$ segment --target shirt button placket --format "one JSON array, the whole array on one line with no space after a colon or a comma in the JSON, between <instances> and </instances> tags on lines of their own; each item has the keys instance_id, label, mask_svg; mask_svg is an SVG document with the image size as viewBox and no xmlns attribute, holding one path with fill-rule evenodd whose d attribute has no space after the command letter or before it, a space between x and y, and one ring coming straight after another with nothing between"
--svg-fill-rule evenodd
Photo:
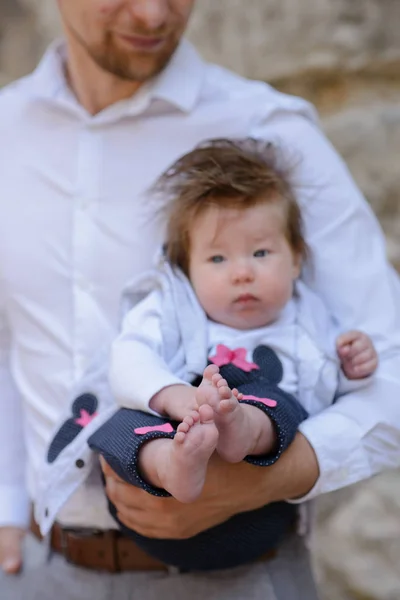
<instances>
[{"instance_id":1,"label":"shirt button placket","mask_svg":"<svg viewBox=\"0 0 400 600\"><path fill-rule=\"evenodd\" d=\"M73 251L73 294L74 316L73 369L75 382L80 379L87 365L88 341L86 331L93 315L90 306L91 302L89 295L93 289L92 277L94 270L93 266L96 254L96 241L93 217L99 199L101 163L101 136L99 131L87 125L80 134L77 158L77 168L76 191L74 200L72 241Z\"/></svg>"}]
</instances>

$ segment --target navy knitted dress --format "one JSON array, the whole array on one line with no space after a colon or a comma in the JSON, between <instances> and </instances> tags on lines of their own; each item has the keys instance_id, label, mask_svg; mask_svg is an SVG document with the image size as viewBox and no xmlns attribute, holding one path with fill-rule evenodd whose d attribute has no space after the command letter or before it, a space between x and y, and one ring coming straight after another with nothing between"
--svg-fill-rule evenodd
<instances>
[{"instance_id":1,"label":"navy knitted dress","mask_svg":"<svg viewBox=\"0 0 400 600\"><path fill-rule=\"evenodd\" d=\"M183 570L210 570L235 567L257 559L270 550L275 549L288 532L293 529L296 518L296 507L283 501L267 505L257 510L238 514L221 524L186 540L168 540L147 538L119 523L121 530L135 541L143 550L167 564L178 567ZM248 456L244 460L261 467L272 465L293 440L300 422L307 417L306 411L294 397L279 387L283 374L282 364L274 351L266 346L258 346L253 353L254 370L244 370L231 362L220 367L220 372L231 388L235 387L245 396L242 401L256 406L270 417L276 429L278 443L274 453L263 456ZM89 446L104 457L114 471L124 480L157 496L170 496L165 490L153 487L141 477L138 468L138 454L142 445L152 439L164 437L173 438L178 423L135 410L120 409L113 417L96 431L89 439ZM110 512L118 523L115 507L109 502ZM198 385L201 380L200 376L192 385ZM141 431L146 433L135 433L135 429Z\"/></svg>"}]
</instances>

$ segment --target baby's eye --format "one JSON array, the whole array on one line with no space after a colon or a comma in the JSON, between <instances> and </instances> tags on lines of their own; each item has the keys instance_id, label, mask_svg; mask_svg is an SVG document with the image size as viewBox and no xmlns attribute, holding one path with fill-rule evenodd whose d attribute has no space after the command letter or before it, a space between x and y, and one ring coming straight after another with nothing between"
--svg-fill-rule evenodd
<instances>
[{"instance_id":1,"label":"baby's eye","mask_svg":"<svg viewBox=\"0 0 400 600\"><path fill-rule=\"evenodd\" d=\"M260 257L264 257L268 255L269 254L269 250L265 249L261 249L254 252L253 256L258 258Z\"/></svg>"},{"instance_id":2,"label":"baby's eye","mask_svg":"<svg viewBox=\"0 0 400 600\"><path fill-rule=\"evenodd\" d=\"M216 264L220 263L224 261L224 257L221 255L216 255L211 257L210 257L209 261L215 264Z\"/></svg>"}]
</instances>

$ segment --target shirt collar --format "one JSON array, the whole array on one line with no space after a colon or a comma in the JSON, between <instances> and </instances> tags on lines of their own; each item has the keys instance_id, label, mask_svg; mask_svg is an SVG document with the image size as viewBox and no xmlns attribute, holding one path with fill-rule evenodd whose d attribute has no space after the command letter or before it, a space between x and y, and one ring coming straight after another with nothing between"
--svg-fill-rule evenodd
<instances>
[{"instance_id":1,"label":"shirt collar","mask_svg":"<svg viewBox=\"0 0 400 600\"><path fill-rule=\"evenodd\" d=\"M205 72L205 64L193 46L187 40L183 40L177 49L170 62L163 72L153 81L152 97L162 99L185 112L189 112L193 109L197 102L202 88Z\"/></svg>"},{"instance_id":2,"label":"shirt collar","mask_svg":"<svg viewBox=\"0 0 400 600\"><path fill-rule=\"evenodd\" d=\"M46 99L55 99L68 89L63 66L65 59L65 43L61 40L56 40L49 46L42 59L30 78L30 90L35 97Z\"/></svg>"},{"instance_id":3,"label":"shirt collar","mask_svg":"<svg viewBox=\"0 0 400 600\"><path fill-rule=\"evenodd\" d=\"M137 94L127 101L127 113L131 112L130 108L136 112L137 98L139 95L142 101L147 100L146 104L155 99L163 100L168 103L185 112L189 112L196 106L202 87L205 70L205 63L191 44L185 38L181 42L167 66L162 73L142 86ZM65 60L66 53L65 44L62 40L57 40L49 47L41 61L31 77L30 91L37 97L50 100L55 100L71 93L68 88L63 65Z\"/></svg>"}]
</instances>

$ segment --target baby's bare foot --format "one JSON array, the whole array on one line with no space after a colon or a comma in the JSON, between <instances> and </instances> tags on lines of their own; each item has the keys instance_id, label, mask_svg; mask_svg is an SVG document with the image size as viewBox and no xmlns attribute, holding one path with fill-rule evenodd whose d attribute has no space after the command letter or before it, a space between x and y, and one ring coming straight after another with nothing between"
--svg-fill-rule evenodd
<instances>
[{"instance_id":1,"label":"baby's bare foot","mask_svg":"<svg viewBox=\"0 0 400 600\"><path fill-rule=\"evenodd\" d=\"M231 390L218 371L212 377L212 383L218 393L218 402L213 406L215 414L215 423L219 433L217 448L218 453L225 461L233 463L240 462L248 455L264 454L272 451L276 441L276 436L271 421L266 414L254 406L239 403L241 396L236 389Z\"/></svg>"},{"instance_id":2,"label":"baby's bare foot","mask_svg":"<svg viewBox=\"0 0 400 600\"><path fill-rule=\"evenodd\" d=\"M154 485L165 489L180 502L187 503L192 502L198 498L201 493L204 483L209 459L215 450L218 438L218 431L214 422L214 413L211 407L205 404L199 407L199 411L192 411L182 422L178 427L177 432L173 440L167 439L154 440L145 445L140 453L139 459L139 466L145 478Z\"/></svg>"},{"instance_id":3,"label":"baby's bare foot","mask_svg":"<svg viewBox=\"0 0 400 600\"><path fill-rule=\"evenodd\" d=\"M202 381L198 387L196 391L196 400L199 406L208 405L215 409L219 403L220 399L218 390L213 382L213 377L218 376L220 377L219 373L219 369L216 365L212 364L208 365L204 371Z\"/></svg>"}]
</instances>

